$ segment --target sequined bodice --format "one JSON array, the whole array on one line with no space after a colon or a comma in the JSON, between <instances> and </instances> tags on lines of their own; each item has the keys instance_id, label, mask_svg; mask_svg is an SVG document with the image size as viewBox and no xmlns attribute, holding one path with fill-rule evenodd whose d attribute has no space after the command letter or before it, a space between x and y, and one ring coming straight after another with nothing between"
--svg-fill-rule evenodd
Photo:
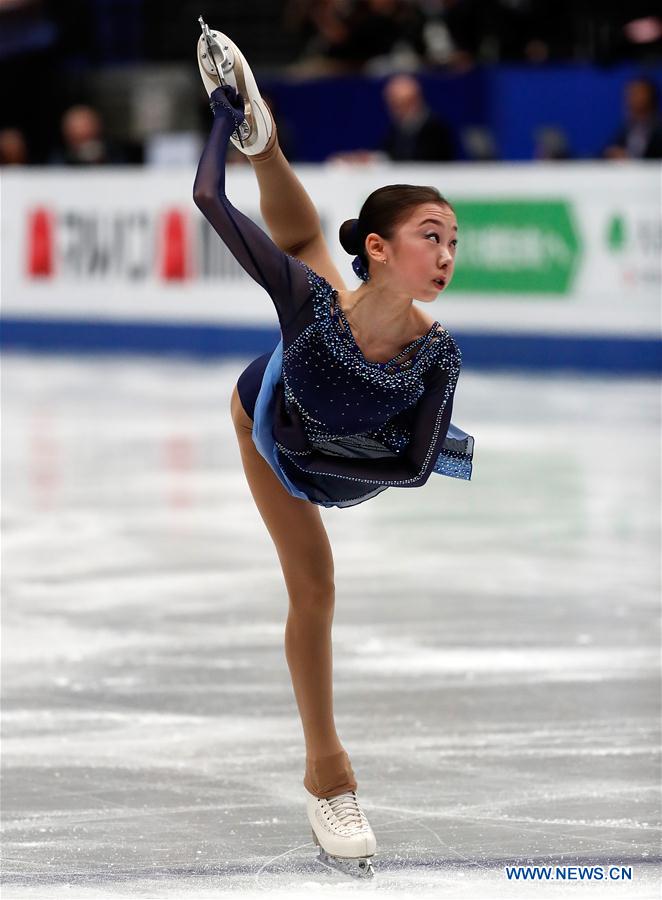
<instances>
[{"instance_id":1,"label":"sequined bodice","mask_svg":"<svg viewBox=\"0 0 662 900\"><path fill-rule=\"evenodd\" d=\"M314 311L313 321L283 351L283 379L286 402L295 406L301 414L308 437L312 444L349 435L363 434L382 440L393 450L401 450L407 443L406 429L393 420L401 413L415 405L424 391L423 373L438 361L443 353L455 354L456 346L447 331L436 321L427 333L409 344L387 363L366 360L355 340L344 314L336 300L338 295L327 280L306 266Z\"/></svg>"}]
</instances>

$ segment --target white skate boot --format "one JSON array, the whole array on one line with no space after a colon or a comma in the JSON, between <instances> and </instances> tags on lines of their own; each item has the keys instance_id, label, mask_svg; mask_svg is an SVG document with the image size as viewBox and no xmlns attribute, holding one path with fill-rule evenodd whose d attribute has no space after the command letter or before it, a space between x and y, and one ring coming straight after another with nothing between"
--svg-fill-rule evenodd
<instances>
[{"instance_id":1,"label":"white skate boot","mask_svg":"<svg viewBox=\"0 0 662 900\"><path fill-rule=\"evenodd\" d=\"M230 140L238 150L248 156L260 154L266 149L274 129L273 120L269 109L260 94L253 74L244 56L234 43L224 34L216 30L211 31L200 15L198 20L203 30L197 45L197 56L200 73L206 90L209 96L221 84L230 84L243 97L245 104L245 119L238 129L239 134L231 136Z\"/></svg>"},{"instance_id":2,"label":"white skate boot","mask_svg":"<svg viewBox=\"0 0 662 900\"><path fill-rule=\"evenodd\" d=\"M327 799L319 798L304 788L306 793L307 813L315 842L320 848L318 857L319 861L354 877L372 877L374 873L370 859L374 855L376 848L376 838L354 792L349 791Z\"/></svg>"}]
</instances>

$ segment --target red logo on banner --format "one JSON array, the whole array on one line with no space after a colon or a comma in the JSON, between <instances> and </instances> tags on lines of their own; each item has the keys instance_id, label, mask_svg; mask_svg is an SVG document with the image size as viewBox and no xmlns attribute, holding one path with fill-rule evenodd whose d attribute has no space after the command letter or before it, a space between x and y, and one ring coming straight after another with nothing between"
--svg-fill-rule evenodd
<instances>
[{"instance_id":1,"label":"red logo on banner","mask_svg":"<svg viewBox=\"0 0 662 900\"><path fill-rule=\"evenodd\" d=\"M166 211L164 220L162 254L162 264L161 273L163 278L167 280L181 280L186 278L188 273L186 221L184 214L180 211L174 209Z\"/></svg>"},{"instance_id":2,"label":"red logo on banner","mask_svg":"<svg viewBox=\"0 0 662 900\"><path fill-rule=\"evenodd\" d=\"M33 277L51 277L53 273L53 238L52 217L45 208L37 208L30 213L28 218L27 241L27 274Z\"/></svg>"}]
</instances>

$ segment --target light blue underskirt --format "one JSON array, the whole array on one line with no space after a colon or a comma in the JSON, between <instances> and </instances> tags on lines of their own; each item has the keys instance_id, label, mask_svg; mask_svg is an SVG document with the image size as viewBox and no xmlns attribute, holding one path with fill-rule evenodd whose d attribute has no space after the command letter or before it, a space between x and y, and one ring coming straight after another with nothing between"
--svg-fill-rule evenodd
<instances>
[{"instance_id":1,"label":"light blue underskirt","mask_svg":"<svg viewBox=\"0 0 662 900\"><path fill-rule=\"evenodd\" d=\"M294 485L282 469L278 460L277 450L273 436L272 427L275 403L275 388L282 374L283 344L282 337L272 354L264 372L254 409L254 417L252 433L253 440L259 452L265 459L289 493L302 499L309 499L307 495Z\"/></svg>"},{"instance_id":2,"label":"light blue underskirt","mask_svg":"<svg viewBox=\"0 0 662 900\"><path fill-rule=\"evenodd\" d=\"M253 440L258 450L286 489L291 495L303 499L310 499L288 477L280 465L272 430L275 406L275 389L282 375L283 343L282 337L273 352L265 369L255 404L252 434ZM472 467L473 438L451 423L449 427L443 450L439 455L432 471L436 473L466 480L470 480Z\"/></svg>"}]
</instances>

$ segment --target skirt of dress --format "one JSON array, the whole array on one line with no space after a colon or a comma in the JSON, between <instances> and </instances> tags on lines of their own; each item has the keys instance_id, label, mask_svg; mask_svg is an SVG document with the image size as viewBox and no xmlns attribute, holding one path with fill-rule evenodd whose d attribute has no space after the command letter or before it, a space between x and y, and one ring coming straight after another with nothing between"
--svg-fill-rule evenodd
<instances>
[{"instance_id":1,"label":"skirt of dress","mask_svg":"<svg viewBox=\"0 0 662 900\"><path fill-rule=\"evenodd\" d=\"M353 506L355 501L339 502L328 502L313 499L292 481L284 469L275 444L272 430L275 386L281 378L283 355L282 337L275 349L256 358L243 370L237 382L237 388L242 405L247 413L253 420L253 440L258 450L268 463L288 492L294 496L326 506ZM441 451L432 472L469 481L471 476L474 438L451 423ZM383 485L362 496L362 501L380 493L389 486Z\"/></svg>"}]
</instances>

